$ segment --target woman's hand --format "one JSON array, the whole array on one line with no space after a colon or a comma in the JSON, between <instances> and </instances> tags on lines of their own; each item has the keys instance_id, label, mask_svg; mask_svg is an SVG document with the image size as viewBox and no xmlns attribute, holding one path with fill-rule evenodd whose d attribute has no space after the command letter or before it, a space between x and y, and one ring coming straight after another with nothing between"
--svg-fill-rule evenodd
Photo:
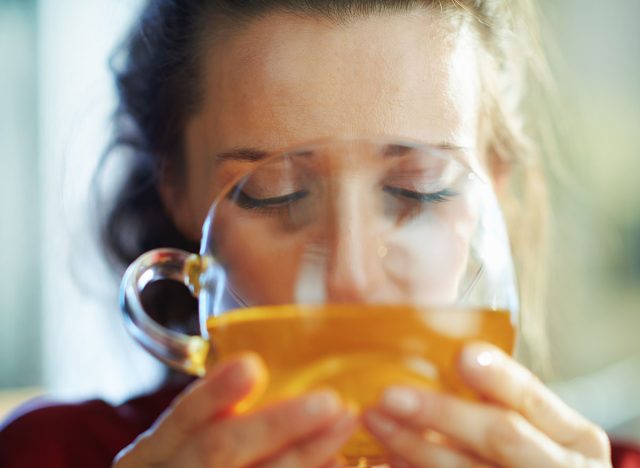
<instances>
[{"instance_id":1,"label":"woman's hand","mask_svg":"<svg viewBox=\"0 0 640 468\"><path fill-rule=\"evenodd\" d=\"M151 428L140 436L116 457L113 466L118 468L141 467L262 467L328 467L336 465L336 454L355 429L356 421L354 416L346 411L335 394L328 391L320 391L282 402L256 412L240 415L234 414L233 407L255 389L265 372L258 358L248 355L221 364L187 389L178 397Z\"/></svg>"},{"instance_id":2,"label":"woman's hand","mask_svg":"<svg viewBox=\"0 0 640 468\"><path fill-rule=\"evenodd\" d=\"M568 407L525 368L493 346L479 343L466 346L459 360L459 371L466 382L482 396L484 402L471 402L444 394L402 387L388 389L377 406L367 411L364 416L365 427L381 442L396 461L394 466L429 467L459 467L484 466L548 468L559 467L610 467L610 444L604 432Z\"/></svg>"}]
</instances>

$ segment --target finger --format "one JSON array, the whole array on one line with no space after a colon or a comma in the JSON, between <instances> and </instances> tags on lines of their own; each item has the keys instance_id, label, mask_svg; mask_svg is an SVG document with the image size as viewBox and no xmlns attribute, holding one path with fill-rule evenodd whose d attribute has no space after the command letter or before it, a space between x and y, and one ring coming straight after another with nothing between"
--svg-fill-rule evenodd
<instances>
[{"instance_id":1,"label":"finger","mask_svg":"<svg viewBox=\"0 0 640 468\"><path fill-rule=\"evenodd\" d=\"M395 387L386 391L378 409L380 413L406 425L421 433L429 429L434 430L469 449L482 458L499 465L525 467L547 467L566 466L567 460L580 456L575 452L571 452L557 444L529 423L518 413L484 403L471 402L443 394L408 388Z\"/></svg>"},{"instance_id":2,"label":"finger","mask_svg":"<svg viewBox=\"0 0 640 468\"><path fill-rule=\"evenodd\" d=\"M486 466L481 459L453 447L443 445L440 441L427 439L423 435L412 428L406 427L378 411L367 411L363 419L365 426L383 445L393 458L392 466L396 467L405 466L424 468L453 466L458 467L477 467Z\"/></svg>"},{"instance_id":3,"label":"finger","mask_svg":"<svg viewBox=\"0 0 640 468\"><path fill-rule=\"evenodd\" d=\"M264 381L266 372L262 363L256 355L247 354L229 360L215 367L203 378L197 381L180 394L148 430L139 435L134 442L118 454L117 459L126 461L130 458L137 460L138 465L144 460L150 464L169 457L181 447L202 424L225 411L260 387L259 383Z\"/></svg>"},{"instance_id":4,"label":"finger","mask_svg":"<svg viewBox=\"0 0 640 468\"><path fill-rule=\"evenodd\" d=\"M213 459L212 466L243 466L262 461L303 440L335 423L345 411L336 392L325 390L315 392L298 398L281 402L257 412L240 416L222 421L200 434L199 445L204 459Z\"/></svg>"},{"instance_id":5,"label":"finger","mask_svg":"<svg viewBox=\"0 0 640 468\"><path fill-rule=\"evenodd\" d=\"M483 343L475 343L465 347L459 358L459 369L464 380L475 390L485 397L501 404L518 412L534 426L563 446L574 449L593 457L608 456L608 440L602 431L568 406L528 370L496 347Z\"/></svg>"},{"instance_id":6,"label":"finger","mask_svg":"<svg viewBox=\"0 0 640 468\"><path fill-rule=\"evenodd\" d=\"M201 425L222 414L229 411L238 403L254 392L263 387L266 379L266 371L263 363L257 355L247 353L222 363L213 369L204 377L193 384L176 399L163 414L154 425L155 436L160 440L175 442L191 435L194 430L199 429Z\"/></svg>"},{"instance_id":7,"label":"finger","mask_svg":"<svg viewBox=\"0 0 640 468\"><path fill-rule=\"evenodd\" d=\"M259 468L332 468L342 466L340 462L335 458L340 449L353 433L357 426L357 421L355 416L349 412L342 416L329 428L320 432L283 453L276 456L269 461L259 465Z\"/></svg>"}]
</instances>

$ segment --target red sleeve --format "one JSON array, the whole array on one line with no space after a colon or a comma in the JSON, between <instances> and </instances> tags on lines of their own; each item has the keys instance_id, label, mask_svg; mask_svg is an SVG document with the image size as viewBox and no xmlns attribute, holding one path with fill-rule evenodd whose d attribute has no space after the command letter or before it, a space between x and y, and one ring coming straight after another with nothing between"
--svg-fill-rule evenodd
<instances>
[{"instance_id":1,"label":"red sleeve","mask_svg":"<svg viewBox=\"0 0 640 468\"><path fill-rule=\"evenodd\" d=\"M612 441L612 463L614 468L640 468L640 446L630 442Z\"/></svg>"},{"instance_id":2,"label":"red sleeve","mask_svg":"<svg viewBox=\"0 0 640 468\"><path fill-rule=\"evenodd\" d=\"M37 407L12 418L5 423L0 431L0 466L7 468L32 466L61 467L109 467L117 452L127 445L144 429L127 423L115 415L114 408L101 401L95 400L77 404L44 404L38 404Z\"/></svg>"},{"instance_id":3,"label":"red sleeve","mask_svg":"<svg viewBox=\"0 0 640 468\"><path fill-rule=\"evenodd\" d=\"M0 467L6 468L39 467L55 468L80 467L84 468L101 467L110 467L115 455L149 427L180 390L175 388L166 388L158 392L131 400L119 406L112 406L101 400L93 400L72 404L58 404L43 400L33 400L16 411L10 418L0 425Z\"/></svg>"}]
</instances>

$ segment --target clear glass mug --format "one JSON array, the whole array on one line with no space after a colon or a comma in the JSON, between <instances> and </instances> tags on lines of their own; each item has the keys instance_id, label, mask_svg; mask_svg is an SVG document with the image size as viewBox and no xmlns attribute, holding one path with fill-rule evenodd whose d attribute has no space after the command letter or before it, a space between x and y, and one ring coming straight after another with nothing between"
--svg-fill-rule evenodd
<instances>
[{"instance_id":1,"label":"clear glass mug","mask_svg":"<svg viewBox=\"0 0 640 468\"><path fill-rule=\"evenodd\" d=\"M270 154L224 154L240 173L215 195L204 226L199 256L175 249L159 249L144 254L129 267L122 281L121 300L127 327L137 341L152 354L175 369L202 376L210 365L235 353L251 350L262 356L270 373L266 391L243 405L245 411L321 387L332 386L355 411L374 403L387 386L401 384L437 389L470 398L474 396L455 373L454 359L466 341L489 341L509 353L513 351L518 307L517 289L506 228L493 188L476 155L467 151L394 138L325 139ZM139 295L150 282L168 279L184 283L199 301L200 335L190 336L163 328L146 314ZM387 461L383 449L362 430L344 446L342 453L353 466L369 466Z\"/></svg>"}]
</instances>

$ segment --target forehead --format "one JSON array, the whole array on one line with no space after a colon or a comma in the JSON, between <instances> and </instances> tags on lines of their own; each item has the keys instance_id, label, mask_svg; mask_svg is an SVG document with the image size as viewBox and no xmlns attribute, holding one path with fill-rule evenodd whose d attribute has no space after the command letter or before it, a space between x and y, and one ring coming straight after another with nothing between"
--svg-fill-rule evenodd
<instances>
[{"instance_id":1,"label":"forehead","mask_svg":"<svg viewBox=\"0 0 640 468\"><path fill-rule=\"evenodd\" d=\"M187 133L213 152L235 147L278 148L317 138L390 135L469 146L475 138L479 91L475 41L469 27L445 19L437 11L422 9L404 13L367 16L338 24L320 18L272 14L254 21L227 36L213 40L205 50L204 105L188 126Z\"/></svg>"}]
</instances>

